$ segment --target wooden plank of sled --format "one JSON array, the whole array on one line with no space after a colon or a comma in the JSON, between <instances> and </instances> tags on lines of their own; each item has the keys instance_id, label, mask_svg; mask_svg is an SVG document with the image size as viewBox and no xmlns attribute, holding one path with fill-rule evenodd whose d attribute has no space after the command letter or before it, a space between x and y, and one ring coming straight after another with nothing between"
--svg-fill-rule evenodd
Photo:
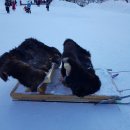
<instances>
[{"instance_id":1,"label":"wooden plank of sled","mask_svg":"<svg viewBox=\"0 0 130 130\"><path fill-rule=\"evenodd\" d=\"M44 79L39 85L37 89L38 92L43 93L45 92L46 85L52 82L53 75L55 71L56 67L57 69L57 64L53 63L52 64L51 68Z\"/></svg>"},{"instance_id":2,"label":"wooden plank of sled","mask_svg":"<svg viewBox=\"0 0 130 130\"><path fill-rule=\"evenodd\" d=\"M10 94L10 95L12 98L16 95L14 94L18 94L15 92L19 86L20 83L18 82L13 89Z\"/></svg>"},{"instance_id":3,"label":"wooden plank of sled","mask_svg":"<svg viewBox=\"0 0 130 130\"><path fill-rule=\"evenodd\" d=\"M49 71L43 82L44 83L51 83L52 79L55 69L57 66L55 63L53 63L50 70Z\"/></svg>"},{"instance_id":4,"label":"wooden plank of sled","mask_svg":"<svg viewBox=\"0 0 130 130\"><path fill-rule=\"evenodd\" d=\"M110 99L114 97L118 97L117 96L113 96L99 95L92 95L83 97L79 97L72 95L58 95L44 94L46 95L35 93L31 93L27 94L16 92L17 88L19 87L19 83L18 82L10 94L12 98L12 99L16 100L27 101L46 101L61 102L95 102L95 103L100 101Z\"/></svg>"}]
</instances>

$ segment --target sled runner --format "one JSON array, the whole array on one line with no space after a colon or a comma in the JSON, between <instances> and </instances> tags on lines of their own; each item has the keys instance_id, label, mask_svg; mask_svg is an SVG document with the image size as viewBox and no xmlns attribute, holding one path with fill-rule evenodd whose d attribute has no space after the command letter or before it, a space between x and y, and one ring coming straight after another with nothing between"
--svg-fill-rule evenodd
<instances>
[{"instance_id":1,"label":"sled runner","mask_svg":"<svg viewBox=\"0 0 130 130\"><path fill-rule=\"evenodd\" d=\"M97 69L96 72L98 76L99 76L102 83L102 85L100 91L99 91L94 94L87 96L83 97L79 97L72 95L72 93L70 89L66 87L61 83L59 79L61 75L60 74L60 68L56 69L53 65L43 83L38 87L40 88L41 86L46 89L44 93L34 92L27 92L26 93L25 88L22 84L18 83L16 85L10 94L13 100L30 101L42 101L61 102L66 102L85 103L93 103L100 104L98 103L105 104L130 104L130 95L128 94L130 91L127 94L126 92L124 93L122 88L118 88L118 87L114 79L112 79L119 75L116 74L111 71L113 70L103 69ZM112 76L115 74L117 75L115 76ZM125 89L124 90L125 92Z\"/></svg>"}]
</instances>

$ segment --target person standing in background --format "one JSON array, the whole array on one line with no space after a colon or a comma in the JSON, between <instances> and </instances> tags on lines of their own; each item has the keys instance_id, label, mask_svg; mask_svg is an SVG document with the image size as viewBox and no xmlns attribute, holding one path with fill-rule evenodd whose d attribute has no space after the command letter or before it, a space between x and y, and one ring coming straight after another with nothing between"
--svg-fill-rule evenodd
<instances>
[{"instance_id":1,"label":"person standing in background","mask_svg":"<svg viewBox=\"0 0 130 130\"><path fill-rule=\"evenodd\" d=\"M15 10L16 8L16 1L14 0L12 2L12 10Z\"/></svg>"},{"instance_id":2,"label":"person standing in background","mask_svg":"<svg viewBox=\"0 0 130 130\"><path fill-rule=\"evenodd\" d=\"M5 8L7 13L10 13L10 2L7 0L5 2Z\"/></svg>"},{"instance_id":3,"label":"person standing in background","mask_svg":"<svg viewBox=\"0 0 130 130\"><path fill-rule=\"evenodd\" d=\"M30 13L31 13L31 6L32 2L30 1L28 1L27 4L27 12Z\"/></svg>"}]
</instances>

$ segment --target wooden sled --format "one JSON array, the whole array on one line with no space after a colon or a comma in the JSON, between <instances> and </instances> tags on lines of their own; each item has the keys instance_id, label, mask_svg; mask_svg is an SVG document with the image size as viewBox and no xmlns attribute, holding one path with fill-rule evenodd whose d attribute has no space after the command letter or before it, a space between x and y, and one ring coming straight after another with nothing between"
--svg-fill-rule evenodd
<instances>
[{"instance_id":1,"label":"wooden sled","mask_svg":"<svg viewBox=\"0 0 130 130\"><path fill-rule=\"evenodd\" d=\"M56 102L83 102L90 103L88 102L95 103L100 103L98 102L105 100L103 101L115 98L119 97L118 96L114 96L100 95L101 96L97 95L94 95L82 97L78 97L73 95L60 95L46 94L32 93L28 93L28 94L16 92L17 88L18 90L19 84L18 82L10 94L12 98L12 99L16 100L27 101L46 101L51 102L49 101L53 102L51 101Z\"/></svg>"},{"instance_id":2,"label":"wooden sled","mask_svg":"<svg viewBox=\"0 0 130 130\"><path fill-rule=\"evenodd\" d=\"M116 87L111 76L107 70L100 69L96 70L96 72L99 76L101 80L102 84L101 89L100 91L92 95L87 96L83 97L79 97L75 96L70 93L69 94L59 93L58 89L62 89L60 88L61 86L65 89L68 88L60 84L58 78L59 80L60 74L60 69L55 69L54 65L50 70L46 78L45 79L45 84L46 82L49 89L49 86L52 90L51 91L46 93L47 94L41 94L37 92L25 92L24 86L23 86L19 83L16 84L16 85L10 94L13 100L30 101L41 101L66 102L75 102L92 103L98 103L106 101L110 101L114 99L119 99L120 97L120 93L118 92ZM53 86L56 86L57 89L56 90L54 89L55 87ZM43 82L44 84L44 81ZM60 86L57 86L58 85Z\"/></svg>"}]
</instances>

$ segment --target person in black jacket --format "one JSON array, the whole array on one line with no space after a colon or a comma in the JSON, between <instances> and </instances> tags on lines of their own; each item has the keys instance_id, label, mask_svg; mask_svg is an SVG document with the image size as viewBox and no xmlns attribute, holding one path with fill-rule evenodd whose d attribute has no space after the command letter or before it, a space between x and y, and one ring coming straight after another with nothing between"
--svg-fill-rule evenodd
<instances>
[{"instance_id":1,"label":"person in black jacket","mask_svg":"<svg viewBox=\"0 0 130 130\"><path fill-rule=\"evenodd\" d=\"M7 13L10 13L10 2L7 0L5 2L5 8Z\"/></svg>"}]
</instances>

